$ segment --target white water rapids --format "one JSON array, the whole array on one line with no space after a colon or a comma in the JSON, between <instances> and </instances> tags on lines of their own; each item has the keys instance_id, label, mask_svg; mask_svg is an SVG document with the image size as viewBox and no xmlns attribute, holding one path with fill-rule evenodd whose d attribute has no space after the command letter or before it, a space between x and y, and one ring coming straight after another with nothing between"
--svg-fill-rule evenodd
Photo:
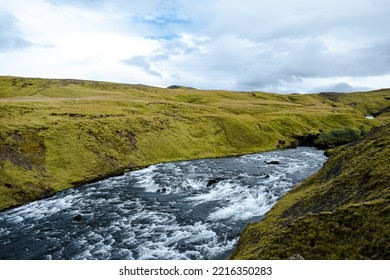
<instances>
[{"instance_id":1,"label":"white water rapids","mask_svg":"<svg viewBox=\"0 0 390 280\"><path fill-rule=\"evenodd\" d=\"M239 235L247 223L261 220L262 216L291 188L318 170L326 159L322 151L313 148L299 147L301 148L227 158L197 160L153 165L147 168L76 188L64 191L44 200L37 201L0 213L0 259L221 259L227 257L237 243Z\"/></svg>"}]
</instances>

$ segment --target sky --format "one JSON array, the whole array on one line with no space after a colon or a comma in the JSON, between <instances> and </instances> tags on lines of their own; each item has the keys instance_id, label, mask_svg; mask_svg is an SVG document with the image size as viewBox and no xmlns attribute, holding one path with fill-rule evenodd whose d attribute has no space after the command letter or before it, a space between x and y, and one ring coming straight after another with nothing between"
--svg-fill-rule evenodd
<instances>
[{"instance_id":1,"label":"sky","mask_svg":"<svg viewBox=\"0 0 390 280\"><path fill-rule=\"evenodd\" d=\"M158 86L182 85L203 89L218 89L240 91L264 91L282 93L304 93L330 91L346 92L390 87L390 2L386 0L238 0L79 0L0 0L0 75L49 78L68 78L107 81Z\"/></svg>"}]
</instances>

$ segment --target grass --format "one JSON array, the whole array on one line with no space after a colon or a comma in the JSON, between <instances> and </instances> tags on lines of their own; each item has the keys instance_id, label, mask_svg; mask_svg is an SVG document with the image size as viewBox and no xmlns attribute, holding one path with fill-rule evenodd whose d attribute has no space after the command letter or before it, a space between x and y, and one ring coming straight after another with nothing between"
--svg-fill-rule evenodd
<instances>
[{"instance_id":1,"label":"grass","mask_svg":"<svg viewBox=\"0 0 390 280\"><path fill-rule=\"evenodd\" d=\"M390 90L334 95L328 96L319 94L301 95L282 95L258 92L203 91L189 88L167 89L138 85L72 80L39 79L12 77L0 77L0 210L44 197L58 191L97 179L155 163L209 157L217 157L258 152L292 146L296 136L343 128L368 129L388 122L390 113L388 113ZM377 115L376 120L367 120L365 115Z\"/></svg>"}]
</instances>

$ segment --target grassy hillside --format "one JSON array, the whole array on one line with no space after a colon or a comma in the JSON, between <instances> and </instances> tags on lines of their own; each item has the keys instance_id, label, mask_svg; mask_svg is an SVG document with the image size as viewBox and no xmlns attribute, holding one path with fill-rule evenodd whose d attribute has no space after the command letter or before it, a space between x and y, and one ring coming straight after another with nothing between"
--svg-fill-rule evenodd
<instances>
[{"instance_id":1,"label":"grassy hillside","mask_svg":"<svg viewBox=\"0 0 390 280\"><path fill-rule=\"evenodd\" d=\"M162 89L148 86L86 81L0 77L0 210L46 196L60 190L135 168L159 162L232 155L265 151L294 145L296 136L311 134L349 127L363 131L389 121L390 89L363 93L343 94L282 95L256 92L201 91L189 88ZM364 115L376 115L376 120L366 119Z\"/></svg>"},{"instance_id":2,"label":"grassy hillside","mask_svg":"<svg viewBox=\"0 0 390 280\"><path fill-rule=\"evenodd\" d=\"M288 259L294 254L298 254L307 259L390 259L390 125L375 129L363 140L351 143L334 150L331 157L320 171L287 193L266 215L263 221L248 225L242 234L238 247L231 257L237 259Z\"/></svg>"}]
</instances>

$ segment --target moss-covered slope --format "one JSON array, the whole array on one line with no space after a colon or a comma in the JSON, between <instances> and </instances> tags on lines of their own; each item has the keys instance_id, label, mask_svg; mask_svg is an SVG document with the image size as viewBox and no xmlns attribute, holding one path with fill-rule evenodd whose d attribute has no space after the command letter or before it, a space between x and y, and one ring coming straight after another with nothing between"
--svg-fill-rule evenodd
<instances>
[{"instance_id":1,"label":"moss-covered slope","mask_svg":"<svg viewBox=\"0 0 390 280\"><path fill-rule=\"evenodd\" d=\"M256 92L203 91L188 88L166 89L137 85L74 80L39 79L11 77L0 77L0 210L46 196L63 189L130 169L161 162L259 152L294 145L296 136L337 129L352 128L364 131L387 122L390 114L386 109L390 104L390 90L336 95L317 94L303 95L284 95ZM376 114L377 118L371 121L364 116Z\"/></svg>"},{"instance_id":2,"label":"moss-covered slope","mask_svg":"<svg viewBox=\"0 0 390 280\"><path fill-rule=\"evenodd\" d=\"M248 225L241 237L238 247L231 257L237 259L286 259L297 253L306 259L390 259L390 124L379 128L375 128L365 139L340 147L333 151L328 161L320 171L290 191L268 212L263 221Z\"/></svg>"}]
</instances>

